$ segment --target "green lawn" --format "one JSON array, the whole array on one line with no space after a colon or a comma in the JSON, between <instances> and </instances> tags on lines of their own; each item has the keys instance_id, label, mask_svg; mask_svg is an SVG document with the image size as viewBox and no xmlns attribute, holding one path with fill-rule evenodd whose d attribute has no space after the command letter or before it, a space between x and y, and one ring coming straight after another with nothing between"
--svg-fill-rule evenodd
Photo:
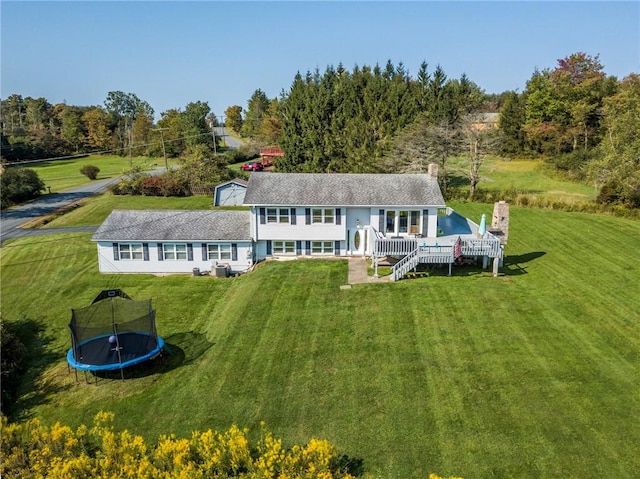
<instances>
[{"instance_id":1,"label":"green lawn","mask_svg":"<svg viewBox=\"0 0 640 479\"><path fill-rule=\"evenodd\" d=\"M349 457L362 460L365 470L380 477L425 478L429 472L473 478L638 477L640 435L640 263L634 255L640 245L640 223L606 216L512 208L505 272L499 279L474 269L455 270L452 278L443 273L395 283L358 285L347 291L338 288L348 280L345 260L307 260L265 263L248 275L227 279L181 276L99 275L95 247L88 234L41 236L10 241L0 249L2 316L9 321L23 320L26 329L42 328L31 345L35 360L21 400L22 417L36 415L48 423L57 420L72 425L90 421L97 410L114 410L118 427L127 428L153 440L162 432L188 436L191 430L224 429L233 423L258 430L260 420L290 443L305 443L311 436L327 438ZM154 298L159 333L165 337L174 354L165 365L126 380L102 379L98 384L76 383L64 360L69 341L70 308L87 306L100 290L116 286L137 299ZM491 205L451 205L473 218L491 212Z\"/></svg>"},{"instance_id":2,"label":"green lawn","mask_svg":"<svg viewBox=\"0 0 640 479\"><path fill-rule=\"evenodd\" d=\"M43 228L52 228L82 226L99 226L114 209L144 210L163 209L187 210L202 209L212 209L213 198L208 196L173 197L133 196L125 195L121 196L105 193L84 203L79 207L65 214L46 224Z\"/></svg>"},{"instance_id":3,"label":"green lawn","mask_svg":"<svg viewBox=\"0 0 640 479\"><path fill-rule=\"evenodd\" d=\"M480 171L481 179L478 187L483 190L494 191L514 190L529 195L532 199L537 197L547 199L558 200L570 203L577 202L593 201L598 193L594 187L585 184L563 180L553 176L544 166L543 160L513 160L509 161L501 158L489 157L484 162ZM468 190L468 182L466 178L468 167L468 160L460 159L452 159L449 166L452 172L463 181Z\"/></svg>"},{"instance_id":4,"label":"green lawn","mask_svg":"<svg viewBox=\"0 0 640 479\"><path fill-rule=\"evenodd\" d=\"M51 191L55 193L74 187L80 186L91 181L79 171L84 165L93 165L99 168L98 180L110 178L120 175L124 169L129 168L131 163L128 157L124 157L112 155L92 155L87 157L52 161L27 165L28 168L35 170L46 186L51 187ZM139 165L146 169L162 166L164 162L163 158L133 157L133 165Z\"/></svg>"}]
</instances>

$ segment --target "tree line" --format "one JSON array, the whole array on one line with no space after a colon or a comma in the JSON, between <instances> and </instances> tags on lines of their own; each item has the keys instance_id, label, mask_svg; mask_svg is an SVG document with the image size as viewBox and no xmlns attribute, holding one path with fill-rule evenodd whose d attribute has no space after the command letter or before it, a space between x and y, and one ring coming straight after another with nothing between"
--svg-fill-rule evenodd
<instances>
[{"instance_id":1,"label":"tree line","mask_svg":"<svg viewBox=\"0 0 640 479\"><path fill-rule=\"evenodd\" d=\"M579 52L558 60L556 67L534 71L523 92L511 91L489 95L465 75L450 79L439 64L432 72L424 61L414 78L401 63L370 66L355 66L349 71L342 65L295 75L289 88L273 99L258 88L249 99L246 110L236 104L225 109L225 125L258 145L279 145L286 155L275 163L276 170L290 172L421 172L432 161L440 163L441 181L445 195L449 187L448 159L460 156L468 161L466 175L472 198L481 179L480 170L486 156L543 158L553 169L571 179L592 182L599 189L601 201L640 207L640 121L639 117L640 77L633 72L622 80L606 75L598 57ZM91 107L51 106L43 99L24 98L14 95L2 101L1 125L3 158L7 160L31 156L55 156L55 145L71 150L112 148L124 155L136 147L136 153L157 156L178 156L191 153L196 145L217 148L210 131L217 119L205 102L190 103L186 108L166 111L154 125L152 108L133 94L110 92L103 106ZM51 146L46 155L37 149Z\"/></svg>"},{"instance_id":2,"label":"tree line","mask_svg":"<svg viewBox=\"0 0 640 479\"><path fill-rule=\"evenodd\" d=\"M74 106L63 103L53 105L44 98L34 98L13 94L0 102L0 128L2 160L8 162L69 156L81 153L113 153L122 155L178 157L195 145L205 145L214 149L214 137L212 128L218 125L217 119L207 103L199 101L190 103L183 109L175 108L162 113L158 121L154 122L154 110L149 103L138 98L137 94L113 91L108 93L103 105L93 106Z\"/></svg>"}]
</instances>

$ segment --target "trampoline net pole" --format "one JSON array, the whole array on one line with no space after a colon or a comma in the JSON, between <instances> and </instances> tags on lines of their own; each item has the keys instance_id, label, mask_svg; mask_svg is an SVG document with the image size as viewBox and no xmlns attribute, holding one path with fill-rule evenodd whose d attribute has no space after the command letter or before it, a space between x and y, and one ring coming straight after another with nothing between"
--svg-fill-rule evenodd
<instances>
[{"instance_id":1,"label":"trampoline net pole","mask_svg":"<svg viewBox=\"0 0 640 479\"><path fill-rule=\"evenodd\" d=\"M122 364L122 359L120 351L120 346L117 327L117 323L115 321L115 315L114 298L111 298L111 304L112 322L112 326L116 341L116 350L119 364ZM121 378L124 379L122 368L120 368Z\"/></svg>"}]
</instances>

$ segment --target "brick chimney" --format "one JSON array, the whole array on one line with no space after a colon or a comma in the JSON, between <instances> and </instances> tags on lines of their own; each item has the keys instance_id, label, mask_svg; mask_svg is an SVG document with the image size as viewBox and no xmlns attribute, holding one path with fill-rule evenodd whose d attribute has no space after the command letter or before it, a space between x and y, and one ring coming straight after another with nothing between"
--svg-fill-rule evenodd
<instances>
[{"instance_id":1,"label":"brick chimney","mask_svg":"<svg viewBox=\"0 0 640 479\"><path fill-rule=\"evenodd\" d=\"M430 178L437 179L438 175L438 164L436 163L429 163L428 166L428 174Z\"/></svg>"}]
</instances>

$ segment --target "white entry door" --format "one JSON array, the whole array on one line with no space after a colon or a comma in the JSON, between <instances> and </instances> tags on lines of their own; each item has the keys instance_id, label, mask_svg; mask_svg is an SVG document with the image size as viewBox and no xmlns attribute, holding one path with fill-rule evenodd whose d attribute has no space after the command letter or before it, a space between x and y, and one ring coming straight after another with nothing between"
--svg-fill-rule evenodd
<instances>
[{"instance_id":1,"label":"white entry door","mask_svg":"<svg viewBox=\"0 0 640 479\"><path fill-rule=\"evenodd\" d=\"M368 209L349 209L347 216L348 249L348 253L352 255L361 256L366 254L367 247L370 212Z\"/></svg>"}]
</instances>

